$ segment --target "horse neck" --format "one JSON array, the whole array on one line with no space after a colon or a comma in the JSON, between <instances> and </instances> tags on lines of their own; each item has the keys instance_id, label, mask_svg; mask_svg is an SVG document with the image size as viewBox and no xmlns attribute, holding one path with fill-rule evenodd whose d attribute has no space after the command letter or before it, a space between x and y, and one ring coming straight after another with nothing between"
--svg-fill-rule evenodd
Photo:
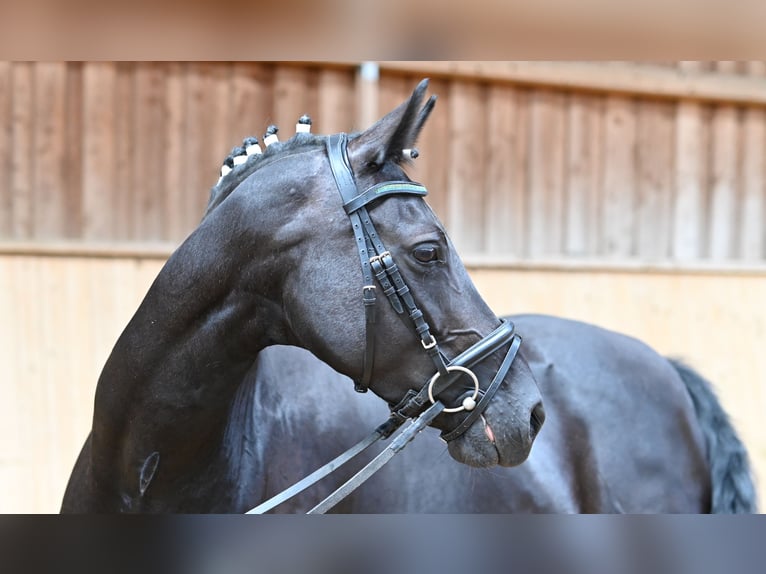
<instances>
[{"instance_id":1,"label":"horse neck","mask_svg":"<svg viewBox=\"0 0 766 574\"><path fill-rule=\"evenodd\" d=\"M278 273L268 256L260 258L250 236L236 233L236 226L227 230L211 222L204 222L169 259L116 344L102 372L97 388L93 429L94 471L109 475L117 475L135 483L145 460L153 452L160 453L160 467L166 476L188 471L188 466L213 455L220 445L232 399L240 383L262 348L286 340L281 325L281 304L266 287L278 280ZM247 262L237 255L248 252ZM246 286L265 286L256 290Z\"/></svg>"}]
</instances>

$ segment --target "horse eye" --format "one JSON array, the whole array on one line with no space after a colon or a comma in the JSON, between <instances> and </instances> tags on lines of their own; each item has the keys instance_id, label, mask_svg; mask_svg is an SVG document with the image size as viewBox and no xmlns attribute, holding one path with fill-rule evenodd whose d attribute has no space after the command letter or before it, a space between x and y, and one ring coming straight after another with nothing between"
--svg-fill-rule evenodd
<instances>
[{"instance_id":1,"label":"horse eye","mask_svg":"<svg viewBox=\"0 0 766 574\"><path fill-rule=\"evenodd\" d=\"M430 246L421 246L414 249L413 255L419 262L423 263L427 263L432 262L438 260L438 251L436 247Z\"/></svg>"}]
</instances>

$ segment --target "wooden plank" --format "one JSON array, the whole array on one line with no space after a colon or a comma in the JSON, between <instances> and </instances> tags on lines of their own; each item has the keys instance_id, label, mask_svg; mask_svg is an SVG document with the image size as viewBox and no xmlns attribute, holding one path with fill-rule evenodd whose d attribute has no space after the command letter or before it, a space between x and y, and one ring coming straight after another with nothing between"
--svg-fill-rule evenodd
<instances>
[{"instance_id":1,"label":"wooden plank","mask_svg":"<svg viewBox=\"0 0 766 574\"><path fill-rule=\"evenodd\" d=\"M271 88L274 68L272 64L235 62L232 66L232 93L231 97L232 119L235 125L236 138L243 139L250 136L256 136L260 140L272 116L273 102L273 92ZM220 158L221 162L225 158L225 153Z\"/></svg>"},{"instance_id":2,"label":"wooden plank","mask_svg":"<svg viewBox=\"0 0 766 574\"><path fill-rule=\"evenodd\" d=\"M209 183L200 190L193 190L194 196L207 199L204 192L217 181L220 164L221 152L229 152L233 147L242 144L233 120L231 78L232 80L232 72L230 64L224 65L211 65L209 69L211 94L211 107L209 111L213 119L212 128L208 134L209 146L208 163L217 166ZM194 228L203 214L206 203L200 202L200 211L195 219Z\"/></svg>"},{"instance_id":3,"label":"wooden plank","mask_svg":"<svg viewBox=\"0 0 766 574\"><path fill-rule=\"evenodd\" d=\"M311 117L318 117L319 113L319 92L320 70L315 66L310 66L306 72L306 83L304 101L304 111L299 114L295 119L292 126L291 135L295 133L295 128L298 118L305 113Z\"/></svg>"},{"instance_id":4,"label":"wooden plank","mask_svg":"<svg viewBox=\"0 0 766 574\"><path fill-rule=\"evenodd\" d=\"M636 218L636 255L642 260L662 260L670 255L673 216L674 163L673 158L674 150L675 107L672 103L657 101L640 101L638 108L636 170L636 191L637 195Z\"/></svg>"},{"instance_id":5,"label":"wooden plank","mask_svg":"<svg viewBox=\"0 0 766 574\"><path fill-rule=\"evenodd\" d=\"M672 256L679 259L699 258L703 255L704 236L706 161L705 147L706 137L704 126L703 108L699 103L683 101L678 104L676 131L676 174L673 241ZM702 66L696 62L685 62L681 64L692 74Z\"/></svg>"},{"instance_id":6,"label":"wooden plank","mask_svg":"<svg viewBox=\"0 0 766 574\"><path fill-rule=\"evenodd\" d=\"M526 143L518 141L520 131L516 124L519 117L517 111L516 90L508 86L490 86L487 90L487 123L486 128L487 150L485 158L486 171L485 178L486 199L483 231L485 250L490 253L513 252L518 246L513 244L518 232L515 228L519 221L518 215L515 211L516 200L523 187L517 189L519 167L514 160L517 156L517 147Z\"/></svg>"},{"instance_id":7,"label":"wooden plank","mask_svg":"<svg viewBox=\"0 0 766 574\"><path fill-rule=\"evenodd\" d=\"M460 253L480 252L484 247L484 235L482 231L485 213L485 168L486 164L485 125L485 94L481 86L475 83L456 81L451 84L450 97L450 115L451 129L448 189L448 209L449 217L446 223L447 230Z\"/></svg>"},{"instance_id":8,"label":"wooden plank","mask_svg":"<svg viewBox=\"0 0 766 574\"><path fill-rule=\"evenodd\" d=\"M136 65L135 74L135 107L134 126L135 140L134 169L136 186L132 208L133 214L133 224L132 237L143 240L161 239L164 235L164 199L162 195L165 191L165 115L165 64L142 62Z\"/></svg>"},{"instance_id":9,"label":"wooden plank","mask_svg":"<svg viewBox=\"0 0 766 574\"><path fill-rule=\"evenodd\" d=\"M138 196L137 188L141 183L141 175L135 172L136 142L136 69L139 63L133 62L120 62L116 64L114 96L114 175L111 183L113 191L111 200L112 212L109 218L112 228L112 239L133 239L134 235L135 202Z\"/></svg>"},{"instance_id":10,"label":"wooden plank","mask_svg":"<svg viewBox=\"0 0 766 574\"><path fill-rule=\"evenodd\" d=\"M82 198L83 176L83 62L68 62L67 66L66 79L66 109L64 165L65 195L64 201L65 229L62 239L82 238Z\"/></svg>"},{"instance_id":11,"label":"wooden plank","mask_svg":"<svg viewBox=\"0 0 766 574\"><path fill-rule=\"evenodd\" d=\"M421 133L416 146L420 151L420 155L407 170L413 179L426 185L428 192L427 201L442 222L448 221L448 180L451 145L450 126L450 90L448 81L436 80L429 85L429 94L437 95L437 100L434 108Z\"/></svg>"},{"instance_id":12,"label":"wooden plank","mask_svg":"<svg viewBox=\"0 0 766 574\"><path fill-rule=\"evenodd\" d=\"M66 140L66 94L67 90L66 77L67 69L65 63L39 62L35 67L34 111L35 115L34 156L32 179L33 183L34 219L34 237L39 238L56 238L66 235L66 185L64 164Z\"/></svg>"},{"instance_id":13,"label":"wooden plank","mask_svg":"<svg viewBox=\"0 0 766 574\"><path fill-rule=\"evenodd\" d=\"M744 128L743 138L742 197L740 234L740 257L747 261L761 260L764 256L764 222L766 201L764 197L766 190L766 162L763 158L766 154L766 109L747 108L744 112L743 124ZM748 73L757 77L766 76L766 65L761 62L748 64Z\"/></svg>"},{"instance_id":14,"label":"wooden plank","mask_svg":"<svg viewBox=\"0 0 766 574\"><path fill-rule=\"evenodd\" d=\"M564 171L564 148L566 124L565 119L565 97L561 94L544 91L532 91L529 149L529 184L528 193L529 219L527 253L531 256L546 256L560 253L563 247L564 205L565 176Z\"/></svg>"},{"instance_id":15,"label":"wooden plank","mask_svg":"<svg viewBox=\"0 0 766 574\"><path fill-rule=\"evenodd\" d=\"M409 98L416 84L411 82L409 77L398 74L381 74L378 83L378 108L376 116L373 119L373 123L394 109ZM366 129L371 126L367 125L361 128Z\"/></svg>"},{"instance_id":16,"label":"wooden plank","mask_svg":"<svg viewBox=\"0 0 766 574\"><path fill-rule=\"evenodd\" d=\"M295 134L295 125L299 117L304 113L311 113L307 108L306 88L307 78L307 71L304 67L284 66L277 66L275 70L273 87L274 93L274 123L280 128L279 137L280 141L285 141Z\"/></svg>"},{"instance_id":17,"label":"wooden plank","mask_svg":"<svg viewBox=\"0 0 766 574\"><path fill-rule=\"evenodd\" d=\"M713 111L711 130L711 195L710 200L708 254L712 259L728 259L734 257L737 249L738 221L738 162L740 155L740 145L739 110L733 106L717 106Z\"/></svg>"},{"instance_id":18,"label":"wooden plank","mask_svg":"<svg viewBox=\"0 0 766 574\"><path fill-rule=\"evenodd\" d=\"M210 63L195 63L188 65L187 71L185 157L187 191L185 217L189 232L195 227L202 217L209 198L209 190L217 181L222 162L231 149L242 141L229 135L229 116L231 109L229 75Z\"/></svg>"},{"instance_id":19,"label":"wooden plank","mask_svg":"<svg viewBox=\"0 0 766 574\"><path fill-rule=\"evenodd\" d=\"M12 236L12 215L13 203L11 183L11 159L13 146L12 111L12 64L8 62L0 62L0 237L8 238Z\"/></svg>"},{"instance_id":20,"label":"wooden plank","mask_svg":"<svg viewBox=\"0 0 766 574\"><path fill-rule=\"evenodd\" d=\"M165 65L165 98L164 103L166 111L164 138L164 145L163 188L160 192L163 203L164 222L162 239L179 242L191 231L185 217L184 203L190 190L186 187L185 135L186 102L185 91L185 63L172 62Z\"/></svg>"},{"instance_id":21,"label":"wooden plank","mask_svg":"<svg viewBox=\"0 0 766 574\"><path fill-rule=\"evenodd\" d=\"M12 208L12 236L21 239L31 238L33 234L34 219L33 214L34 205L33 201L34 125L33 107L34 97L34 63L14 63L12 69L13 96L12 101L12 130L13 144L11 152L11 186Z\"/></svg>"},{"instance_id":22,"label":"wooden plank","mask_svg":"<svg viewBox=\"0 0 766 574\"><path fill-rule=\"evenodd\" d=\"M316 117L312 117L313 123L312 132L319 134L329 134L344 131L351 131L355 125L354 106L355 95L354 88L355 77L347 71L335 69L323 69L319 71L318 84L318 100Z\"/></svg>"},{"instance_id":23,"label":"wooden plank","mask_svg":"<svg viewBox=\"0 0 766 574\"><path fill-rule=\"evenodd\" d=\"M115 105L116 64L105 62L85 63L83 71L83 104L85 112L83 119L83 193L82 197L83 239L110 239L113 235L113 222L121 215L115 213L114 190L116 158L115 133L116 122Z\"/></svg>"},{"instance_id":24,"label":"wooden plank","mask_svg":"<svg viewBox=\"0 0 766 574\"><path fill-rule=\"evenodd\" d=\"M568 102L566 171L567 175L565 243L564 252L571 255L591 255L597 253L601 224L601 164L603 140L603 113L604 103L601 98L579 94L572 94Z\"/></svg>"},{"instance_id":25,"label":"wooden plank","mask_svg":"<svg viewBox=\"0 0 766 574\"><path fill-rule=\"evenodd\" d=\"M364 62L357 67L355 76L356 84L356 100L355 121L353 125L353 131L361 131L372 125L378 118L378 112L380 108L379 95L379 70L377 64L373 62Z\"/></svg>"},{"instance_id":26,"label":"wooden plank","mask_svg":"<svg viewBox=\"0 0 766 574\"><path fill-rule=\"evenodd\" d=\"M602 253L608 256L629 257L635 252L635 214L636 194L634 189L636 170L635 161L636 139L636 108L633 100L618 96L608 96L605 106L605 150L606 156L603 163L602 216Z\"/></svg>"},{"instance_id":27,"label":"wooden plank","mask_svg":"<svg viewBox=\"0 0 766 574\"><path fill-rule=\"evenodd\" d=\"M380 61L381 72L402 72L433 77L453 77L476 81L507 82L534 87L541 87L591 92L618 94L650 98L679 99L706 102L720 102L761 106L766 105L766 79L758 76L741 76L705 71L703 65L695 69L624 63L586 62L527 62L410 61Z\"/></svg>"}]
</instances>

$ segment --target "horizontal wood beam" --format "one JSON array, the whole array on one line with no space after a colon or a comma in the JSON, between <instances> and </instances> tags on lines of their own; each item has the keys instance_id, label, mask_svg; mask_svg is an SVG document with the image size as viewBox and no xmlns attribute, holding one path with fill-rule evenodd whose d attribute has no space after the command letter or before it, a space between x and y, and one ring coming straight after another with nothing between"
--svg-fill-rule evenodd
<instances>
[{"instance_id":1,"label":"horizontal wood beam","mask_svg":"<svg viewBox=\"0 0 766 574\"><path fill-rule=\"evenodd\" d=\"M743 76L719 72L686 70L646 64L618 62L542 62L538 61L480 62L456 61L380 61L380 73L397 72L434 77L460 78L595 93L610 93L654 98L748 105L766 106L766 76ZM345 62L334 62L339 65L354 65L359 63Z\"/></svg>"},{"instance_id":2,"label":"horizontal wood beam","mask_svg":"<svg viewBox=\"0 0 766 574\"><path fill-rule=\"evenodd\" d=\"M143 243L139 242L104 242L52 241L0 241L0 255L55 257L126 258L167 260L178 245L172 243L158 242Z\"/></svg>"},{"instance_id":3,"label":"horizontal wood beam","mask_svg":"<svg viewBox=\"0 0 766 574\"><path fill-rule=\"evenodd\" d=\"M766 263L742 263L735 261L690 261L686 262L666 261L646 261L634 259L562 258L524 259L500 255L466 254L461 258L468 269L494 269L540 271L603 272L664 273L766 276ZM82 242L72 241L32 242L6 241L0 243L0 256L81 257L106 258L126 258L167 260L177 247L174 243L156 242L145 243L131 242Z\"/></svg>"}]
</instances>

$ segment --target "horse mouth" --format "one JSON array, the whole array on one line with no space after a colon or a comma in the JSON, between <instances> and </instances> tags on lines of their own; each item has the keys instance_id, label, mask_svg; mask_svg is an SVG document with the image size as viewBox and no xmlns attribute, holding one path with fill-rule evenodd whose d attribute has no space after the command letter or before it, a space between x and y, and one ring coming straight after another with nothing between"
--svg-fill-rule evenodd
<instances>
[{"instance_id":1,"label":"horse mouth","mask_svg":"<svg viewBox=\"0 0 766 574\"><path fill-rule=\"evenodd\" d=\"M497 465L505 467L517 466L525 461L529 455L532 446L545 420L545 411L540 401L531 410L526 424L513 430L506 429L498 425L498 420L488 420L483 414L476 422L464 435L448 443L448 451L455 460L473 467L485 468Z\"/></svg>"}]
</instances>

